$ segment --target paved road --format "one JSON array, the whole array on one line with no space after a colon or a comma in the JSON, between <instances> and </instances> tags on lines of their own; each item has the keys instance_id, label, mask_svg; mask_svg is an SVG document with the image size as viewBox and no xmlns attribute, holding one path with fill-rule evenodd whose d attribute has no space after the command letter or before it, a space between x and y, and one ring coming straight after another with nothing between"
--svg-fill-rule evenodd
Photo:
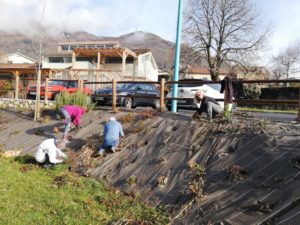
<instances>
[{"instance_id":1,"label":"paved road","mask_svg":"<svg viewBox=\"0 0 300 225\"><path fill-rule=\"evenodd\" d=\"M273 113L255 112L243 112L245 111L241 112L246 118L262 119L274 121L285 122L296 122L297 118L297 114L283 113ZM191 115L196 111L194 110L186 110L180 109L179 108L178 113L182 114Z\"/></svg>"},{"instance_id":2,"label":"paved road","mask_svg":"<svg viewBox=\"0 0 300 225\"><path fill-rule=\"evenodd\" d=\"M249 115L249 117L257 118L266 119L274 121L294 122L296 122L297 118L297 114L281 113L272 113L254 112L247 112L247 115Z\"/></svg>"}]
</instances>

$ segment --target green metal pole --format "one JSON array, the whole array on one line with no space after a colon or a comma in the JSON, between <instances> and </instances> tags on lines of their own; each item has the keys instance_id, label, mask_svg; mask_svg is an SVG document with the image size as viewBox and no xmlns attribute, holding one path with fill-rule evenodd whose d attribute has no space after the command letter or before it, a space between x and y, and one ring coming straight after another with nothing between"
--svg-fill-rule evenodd
<instances>
[{"instance_id":1,"label":"green metal pole","mask_svg":"<svg viewBox=\"0 0 300 225\"><path fill-rule=\"evenodd\" d=\"M180 55L181 34L182 20L182 1L184 0L179 0L178 11L177 25L176 44L175 56L174 63L174 70L173 81L178 81L179 73ZM175 98L177 97L178 88L178 84L173 84L173 86L172 97ZM172 100L172 112L176 112L177 110L177 100Z\"/></svg>"}]
</instances>

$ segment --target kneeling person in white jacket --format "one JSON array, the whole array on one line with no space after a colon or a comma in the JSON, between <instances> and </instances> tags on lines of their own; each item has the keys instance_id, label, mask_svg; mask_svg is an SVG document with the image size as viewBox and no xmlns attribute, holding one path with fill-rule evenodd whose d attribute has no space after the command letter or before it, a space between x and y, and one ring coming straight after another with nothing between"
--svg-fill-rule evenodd
<instances>
[{"instance_id":1,"label":"kneeling person in white jacket","mask_svg":"<svg viewBox=\"0 0 300 225\"><path fill-rule=\"evenodd\" d=\"M67 160L67 155L61 151L61 150L65 148L65 144L62 140L52 139L47 139L40 144L35 154L35 158L37 162L41 164L45 167L59 163L62 163L66 158Z\"/></svg>"}]
</instances>

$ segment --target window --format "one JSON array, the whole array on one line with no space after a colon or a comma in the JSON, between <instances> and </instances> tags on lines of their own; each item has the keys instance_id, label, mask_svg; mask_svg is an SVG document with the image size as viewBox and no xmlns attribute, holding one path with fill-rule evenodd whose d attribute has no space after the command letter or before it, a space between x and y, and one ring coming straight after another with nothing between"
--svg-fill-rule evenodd
<instances>
[{"instance_id":1,"label":"window","mask_svg":"<svg viewBox=\"0 0 300 225\"><path fill-rule=\"evenodd\" d=\"M68 88L77 88L78 86L78 82L76 81L70 81L72 82L68 82L67 85Z\"/></svg>"},{"instance_id":2,"label":"window","mask_svg":"<svg viewBox=\"0 0 300 225\"><path fill-rule=\"evenodd\" d=\"M66 82L62 81L49 81L48 85L51 86L65 86Z\"/></svg>"},{"instance_id":3,"label":"window","mask_svg":"<svg viewBox=\"0 0 300 225\"><path fill-rule=\"evenodd\" d=\"M93 57L76 57L76 61L85 61L89 62L93 61Z\"/></svg>"},{"instance_id":4,"label":"window","mask_svg":"<svg viewBox=\"0 0 300 225\"><path fill-rule=\"evenodd\" d=\"M72 61L72 57L64 57L63 60L64 58L64 63L71 63Z\"/></svg>"},{"instance_id":5,"label":"window","mask_svg":"<svg viewBox=\"0 0 300 225\"><path fill-rule=\"evenodd\" d=\"M49 63L70 63L72 62L72 58L70 57L49 57Z\"/></svg>"},{"instance_id":6,"label":"window","mask_svg":"<svg viewBox=\"0 0 300 225\"><path fill-rule=\"evenodd\" d=\"M143 90L143 91L147 90L147 88L145 84L137 84L136 89L139 90Z\"/></svg>"},{"instance_id":7,"label":"window","mask_svg":"<svg viewBox=\"0 0 300 225\"><path fill-rule=\"evenodd\" d=\"M63 57L49 57L49 63L64 63Z\"/></svg>"},{"instance_id":8,"label":"window","mask_svg":"<svg viewBox=\"0 0 300 225\"><path fill-rule=\"evenodd\" d=\"M126 59L126 63L129 64L133 64L134 60L134 58L132 57L127 57Z\"/></svg>"},{"instance_id":9,"label":"window","mask_svg":"<svg viewBox=\"0 0 300 225\"><path fill-rule=\"evenodd\" d=\"M156 91L156 87L154 85L146 84L146 90L149 91Z\"/></svg>"},{"instance_id":10,"label":"window","mask_svg":"<svg viewBox=\"0 0 300 225\"><path fill-rule=\"evenodd\" d=\"M62 45L61 47L62 51L69 51L69 45Z\"/></svg>"},{"instance_id":11,"label":"window","mask_svg":"<svg viewBox=\"0 0 300 225\"><path fill-rule=\"evenodd\" d=\"M122 64L122 58L118 57L106 57L105 62L107 64Z\"/></svg>"},{"instance_id":12,"label":"window","mask_svg":"<svg viewBox=\"0 0 300 225\"><path fill-rule=\"evenodd\" d=\"M219 84L206 84L209 86L215 90L218 91L222 90L221 89L221 85Z\"/></svg>"},{"instance_id":13,"label":"window","mask_svg":"<svg viewBox=\"0 0 300 225\"><path fill-rule=\"evenodd\" d=\"M109 48L113 48L115 46L111 44L108 44L104 47Z\"/></svg>"},{"instance_id":14,"label":"window","mask_svg":"<svg viewBox=\"0 0 300 225\"><path fill-rule=\"evenodd\" d=\"M122 64L122 58L120 57L106 57L105 62L107 64ZM134 62L134 58L132 57L127 57L126 60L126 64L132 64Z\"/></svg>"}]
</instances>

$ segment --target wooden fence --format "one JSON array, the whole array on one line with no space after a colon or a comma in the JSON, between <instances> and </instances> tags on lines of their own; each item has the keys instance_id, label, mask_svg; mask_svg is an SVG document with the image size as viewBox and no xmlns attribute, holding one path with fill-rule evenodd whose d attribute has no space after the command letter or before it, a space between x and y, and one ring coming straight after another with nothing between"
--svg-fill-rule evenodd
<instances>
[{"instance_id":1,"label":"wooden fence","mask_svg":"<svg viewBox=\"0 0 300 225\"><path fill-rule=\"evenodd\" d=\"M115 80L103 82L92 82L80 80L77 80L78 84L78 89L83 90L84 85L111 84L112 88L112 94L108 96L112 96L112 106L113 110L117 110L117 97L125 97L127 96L117 94L116 88L118 83L131 83L150 84L154 84L159 87L160 92L159 96L138 95L134 96L137 98L141 98L160 99L160 110L163 111L165 110L165 100L188 100L192 98L182 99L184 98L166 98L166 86L174 84L193 84L197 85L208 84L221 84L223 81L202 81L198 80L192 81L170 81L166 82L162 78L160 82L148 81L117 81ZM243 84L269 84L276 83L289 84L293 83L299 86L299 95L298 100L288 100L290 99L282 100L256 99L234 99L234 102L240 103L259 104L293 104L298 105L298 116L297 118L300 123L300 80L237 80ZM9 91L15 93L10 96L17 99L20 97L20 93L26 93L28 88L21 88L19 85L20 81L37 81L33 79L23 79L21 80L15 80L15 88L7 89L3 89L0 84L0 91ZM45 102L47 99L49 89L48 84L50 80L47 77L44 81L45 89ZM225 105L227 103L226 101L228 93L225 91L225 99L216 99L219 101L224 101ZM75 81L71 80L51 79L51 81ZM109 95L102 95L98 94L94 96L100 96L104 97ZM230 84L225 83L226 86Z\"/></svg>"},{"instance_id":2,"label":"wooden fence","mask_svg":"<svg viewBox=\"0 0 300 225\"><path fill-rule=\"evenodd\" d=\"M165 89L166 85L179 84L193 84L197 85L208 84L221 84L223 81L201 81L197 80L193 81L170 81L166 82L162 78L160 82L142 81L121 81L117 82L113 80L112 82L84 82L84 84L112 84L112 95L104 95L98 94L94 96L101 96L103 97L108 96L112 96L112 107L115 112L117 109L117 105L116 103L117 97L127 97L123 95L117 95L116 87L116 83L127 83L154 84L159 86L160 92L160 96L156 97L152 96L138 95L134 97L139 98L145 98L160 99L160 110L163 111L165 110L165 100L189 100L192 98L175 98L171 97L165 98ZM294 83L299 86L299 95L298 100L280 100L258 99L234 99L233 101L237 103L263 104L294 104L298 105L298 112L297 119L300 123L300 80L237 80L243 84L267 84L278 83L287 84ZM228 93L226 91L227 88L225 87L224 99L215 99L219 101L224 101L225 104L229 102L226 102ZM225 82L225 86L228 86L229 84Z\"/></svg>"}]
</instances>

